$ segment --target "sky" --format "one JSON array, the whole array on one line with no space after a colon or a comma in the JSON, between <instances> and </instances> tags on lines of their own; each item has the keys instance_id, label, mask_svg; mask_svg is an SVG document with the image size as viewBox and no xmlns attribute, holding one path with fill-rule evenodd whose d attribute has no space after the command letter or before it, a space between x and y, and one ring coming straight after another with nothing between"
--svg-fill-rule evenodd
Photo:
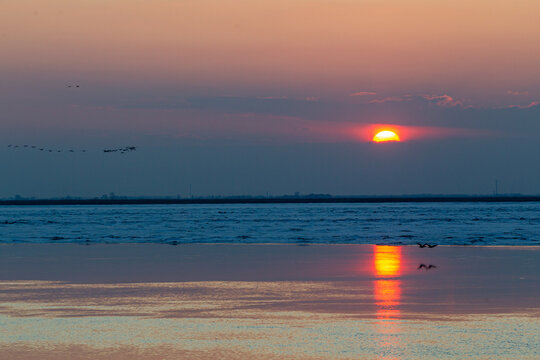
<instances>
[{"instance_id":1,"label":"sky","mask_svg":"<svg viewBox=\"0 0 540 360\"><path fill-rule=\"evenodd\" d=\"M327 193L336 195L493 194L497 180L499 193L540 194L540 41L540 1L459 0L448 2L425 0L80 0L0 0L0 160L4 168L0 180L0 197L100 196L111 191L118 195L155 196L265 195ZM370 140L379 129L392 129L399 133L401 142L374 143ZM138 150L123 154L101 151L131 145ZM29 147L63 149L63 153L40 151Z\"/></svg>"}]
</instances>

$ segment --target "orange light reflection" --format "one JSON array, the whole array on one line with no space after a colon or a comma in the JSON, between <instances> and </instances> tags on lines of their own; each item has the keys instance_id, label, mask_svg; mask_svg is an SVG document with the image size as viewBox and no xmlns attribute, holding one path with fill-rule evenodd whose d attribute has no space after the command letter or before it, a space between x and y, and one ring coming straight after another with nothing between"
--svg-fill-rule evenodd
<instances>
[{"instance_id":1,"label":"orange light reflection","mask_svg":"<svg viewBox=\"0 0 540 360\"><path fill-rule=\"evenodd\" d=\"M401 275L401 247L395 246L380 246L376 245L374 248L374 272L377 277L395 277Z\"/></svg>"},{"instance_id":2,"label":"orange light reflection","mask_svg":"<svg viewBox=\"0 0 540 360\"><path fill-rule=\"evenodd\" d=\"M401 333L400 324L397 320L401 317L399 308L401 297L401 280L395 278L401 276L402 255L400 246L375 246L373 248L373 274L377 278L374 282L374 297L376 308L376 331L381 335L379 338L379 347L386 353L392 353L395 349L400 347L399 337L394 335ZM384 356L380 359L396 359L393 357L388 357Z\"/></svg>"},{"instance_id":3,"label":"orange light reflection","mask_svg":"<svg viewBox=\"0 0 540 360\"><path fill-rule=\"evenodd\" d=\"M374 256L373 271L375 276L382 279L378 279L374 281L374 295L375 303L377 307L376 312L377 319L394 319L399 318L400 314L399 308L401 296L401 280L397 279L388 279L401 276L401 268L402 258L401 247L395 246L374 246Z\"/></svg>"}]
</instances>

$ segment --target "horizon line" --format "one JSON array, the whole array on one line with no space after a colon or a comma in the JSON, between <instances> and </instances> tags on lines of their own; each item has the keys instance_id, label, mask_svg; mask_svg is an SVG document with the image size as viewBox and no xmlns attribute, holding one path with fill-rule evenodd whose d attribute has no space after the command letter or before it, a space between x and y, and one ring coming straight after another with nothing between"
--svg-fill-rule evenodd
<instances>
[{"instance_id":1,"label":"horizon line","mask_svg":"<svg viewBox=\"0 0 540 360\"><path fill-rule=\"evenodd\" d=\"M406 195L370 195L336 196L325 194L312 194L310 195L253 196L217 196L195 197L131 197L123 196L84 198L67 197L61 198L19 198L0 199L0 206L7 205L141 205L194 204L250 204L321 203L383 203L432 202L540 202L540 195L504 194L480 195L434 195L428 194Z\"/></svg>"}]
</instances>

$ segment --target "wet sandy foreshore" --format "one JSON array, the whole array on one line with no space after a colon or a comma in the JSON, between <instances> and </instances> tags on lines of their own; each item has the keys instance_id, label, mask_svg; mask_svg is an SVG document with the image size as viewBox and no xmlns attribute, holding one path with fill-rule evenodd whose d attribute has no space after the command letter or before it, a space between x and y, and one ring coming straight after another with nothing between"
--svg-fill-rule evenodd
<instances>
[{"instance_id":1,"label":"wet sandy foreshore","mask_svg":"<svg viewBox=\"0 0 540 360\"><path fill-rule=\"evenodd\" d=\"M540 341L535 334L540 332L540 247L438 247L431 249L408 246L336 245L297 246L281 245L101 245L89 246L64 244L60 245L0 245L0 346L10 359L57 358L161 358L269 358L317 359L322 358L403 359L426 358L539 358Z\"/></svg>"}]
</instances>

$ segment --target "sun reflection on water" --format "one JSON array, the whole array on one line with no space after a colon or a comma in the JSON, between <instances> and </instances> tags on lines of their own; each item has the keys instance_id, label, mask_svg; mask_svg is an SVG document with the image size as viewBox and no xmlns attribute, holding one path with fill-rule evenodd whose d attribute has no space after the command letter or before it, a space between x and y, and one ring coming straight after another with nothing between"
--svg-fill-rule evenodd
<instances>
[{"instance_id":1,"label":"sun reflection on water","mask_svg":"<svg viewBox=\"0 0 540 360\"><path fill-rule=\"evenodd\" d=\"M397 319L400 315L400 311L397 307L400 305L401 289L401 280L376 280L374 286L375 303L377 307L376 314L377 319Z\"/></svg>"},{"instance_id":2,"label":"sun reflection on water","mask_svg":"<svg viewBox=\"0 0 540 360\"><path fill-rule=\"evenodd\" d=\"M401 273L402 258L401 247L395 246L379 246L375 245L373 255L373 274L376 279L374 282L374 299L376 307L375 315L376 317L376 330L379 334L383 335L380 339L379 346L383 351L394 349L400 347L398 335L400 331L399 325L400 313L399 307L401 299L401 281L399 277ZM388 360L396 358L383 357L382 359Z\"/></svg>"},{"instance_id":3,"label":"sun reflection on water","mask_svg":"<svg viewBox=\"0 0 540 360\"><path fill-rule=\"evenodd\" d=\"M376 277L396 277L401 275L401 247L395 246L384 246L374 245L374 272Z\"/></svg>"},{"instance_id":4,"label":"sun reflection on water","mask_svg":"<svg viewBox=\"0 0 540 360\"><path fill-rule=\"evenodd\" d=\"M398 308L400 304L401 294L401 280L395 278L401 275L402 254L401 247L395 246L380 246L374 245L373 267L373 271L376 278L374 282L374 295L375 303L377 307L376 312L377 319L394 319L399 318L400 312Z\"/></svg>"}]
</instances>

